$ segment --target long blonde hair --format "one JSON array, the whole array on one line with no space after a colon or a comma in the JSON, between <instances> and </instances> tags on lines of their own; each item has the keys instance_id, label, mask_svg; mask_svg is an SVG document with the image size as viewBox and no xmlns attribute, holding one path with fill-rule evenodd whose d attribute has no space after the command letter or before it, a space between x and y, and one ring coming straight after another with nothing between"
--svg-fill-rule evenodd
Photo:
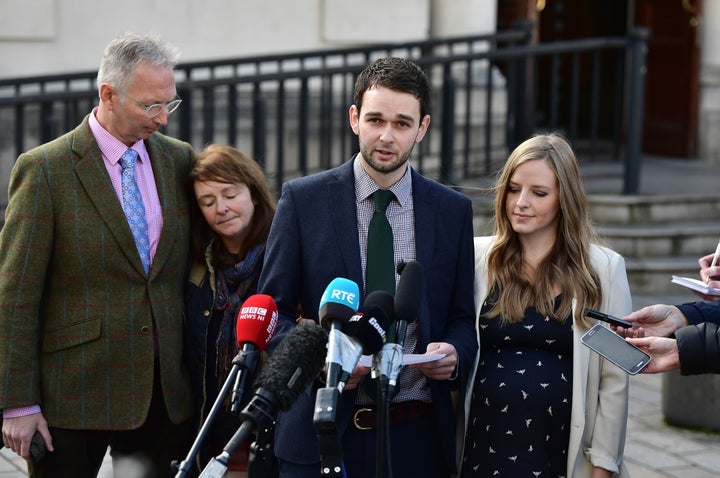
<instances>
[{"instance_id":1,"label":"long blonde hair","mask_svg":"<svg viewBox=\"0 0 720 478\"><path fill-rule=\"evenodd\" d=\"M494 301L488 317L500 317L504 324L522 321L528 307L534 306L540 314L551 317L563 323L572 312L572 297L577 299L576 321L587 322L582 313L584 307L596 308L601 303L602 293L598 275L591 265L589 255L590 244L597 239L588 217L587 202L575 155L569 143L558 132L534 136L520 144L510 155L499 174L495 189L494 215L495 241L489 253L488 264L490 290ZM560 210L558 214L556 241L550 250L537 267L535 275L540 280L532 280L524 275L522 247L518 236L512 228L505 206L509 182L517 168L521 165L531 160L544 160L553 172L558 183ZM560 289L562 301L556 312L554 286Z\"/></svg>"}]
</instances>

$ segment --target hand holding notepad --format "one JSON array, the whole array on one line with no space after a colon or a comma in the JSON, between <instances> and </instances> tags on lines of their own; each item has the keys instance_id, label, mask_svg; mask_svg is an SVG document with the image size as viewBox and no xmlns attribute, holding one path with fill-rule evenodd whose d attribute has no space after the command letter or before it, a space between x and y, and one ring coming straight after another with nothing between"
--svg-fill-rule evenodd
<instances>
[{"instance_id":1,"label":"hand holding notepad","mask_svg":"<svg viewBox=\"0 0 720 478\"><path fill-rule=\"evenodd\" d=\"M708 276L706 283L701 281L702 280L672 275L672 282L683 286L707 296L720 296L720 289L714 287L710 287L708 284L712 276ZM719 241L710 264L709 269L717 266L720 259L720 241Z\"/></svg>"}]
</instances>

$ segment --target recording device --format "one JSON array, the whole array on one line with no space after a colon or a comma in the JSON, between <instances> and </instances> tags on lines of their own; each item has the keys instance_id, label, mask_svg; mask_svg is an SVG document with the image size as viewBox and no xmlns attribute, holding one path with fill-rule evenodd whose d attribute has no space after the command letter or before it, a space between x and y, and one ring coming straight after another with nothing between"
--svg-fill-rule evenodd
<instances>
[{"instance_id":1,"label":"recording device","mask_svg":"<svg viewBox=\"0 0 720 478\"><path fill-rule=\"evenodd\" d=\"M255 394L240 414L243 423L225 446L222 453L210 461L201 474L200 478L220 478L225 475L230 457L258 425L262 426L276 418L278 411L288 411L302 392L319 376L326 357L324 353L327 336L322 327L313 323L297 325L279 344L261 371L254 385Z\"/></svg>"},{"instance_id":2,"label":"recording device","mask_svg":"<svg viewBox=\"0 0 720 478\"><path fill-rule=\"evenodd\" d=\"M394 395L398 376L402 365L403 349L408 325L417 319L419 314L423 291L423 271L419 262L414 260L406 263L402 263L397 267L400 275L394 300L388 304L386 299L385 307L390 306L395 320L395 325L391 327L391 337L389 343L385 345L379 354L374 357L374 365L373 378L381 377L383 383L386 376L388 381L387 399L391 400Z\"/></svg>"},{"instance_id":3,"label":"recording device","mask_svg":"<svg viewBox=\"0 0 720 478\"><path fill-rule=\"evenodd\" d=\"M44 457L46 453L46 444L40 432L36 430L33 435L30 445L30 455L33 462L36 463L40 462Z\"/></svg>"},{"instance_id":4,"label":"recording device","mask_svg":"<svg viewBox=\"0 0 720 478\"><path fill-rule=\"evenodd\" d=\"M584 315L590 317L594 319L603 321L608 323L612 325L627 328L632 328L632 323L605 313L594 310L593 309L585 308L584 311Z\"/></svg>"},{"instance_id":5,"label":"recording device","mask_svg":"<svg viewBox=\"0 0 720 478\"><path fill-rule=\"evenodd\" d=\"M413 260L402 264L402 267L398 266L400 277L398 283L394 301L394 308L395 318L397 322L397 344L404 346L406 331L408 325L416 320L419 313L423 292L423 273L422 268L419 262Z\"/></svg>"},{"instance_id":6,"label":"recording device","mask_svg":"<svg viewBox=\"0 0 720 478\"><path fill-rule=\"evenodd\" d=\"M363 310L353 315L345 326L345 333L341 333L342 367L338 382L338 388L341 393L345 384L350 377L354 369L357 365L362 355L373 355L379 352L387 340L388 319L386 314L380 307L371 304L363 307Z\"/></svg>"},{"instance_id":7,"label":"recording device","mask_svg":"<svg viewBox=\"0 0 720 478\"><path fill-rule=\"evenodd\" d=\"M628 342L608 328L600 324L596 324L581 337L582 343L622 369L628 373L634 375L641 371L651 360L651 356L642 350Z\"/></svg>"},{"instance_id":8,"label":"recording device","mask_svg":"<svg viewBox=\"0 0 720 478\"><path fill-rule=\"evenodd\" d=\"M356 351L355 349L361 350L361 346L355 341L350 341L342 331L343 327L358 309L359 303L359 286L354 282L344 278L335 278L327 286L320 300L319 315L320 324L329 331L326 367L326 384L330 387L338 387L340 375L343 370L343 366Z\"/></svg>"},{"instance_id":9,"label":"recording device","mask_svg":"<svg viewBox=\"0 0 720 478\"><path fill-rule=\"evenodd\" d=\"M231 406L231 412L237 413L241 403L246 402L245 387L249 376L256 377L260 363L260 356L273 336L278 322L278 311L275 302L270 295L256 294L249 297L242 305L238 313L236 325L236 337L240 350L232 362L232 367L227 378L185 459L177 466L176 478L182 478L190 471L194 457L198 452L202 443L209 431L210 426L221 408L232 385Z\"/></svg>"},{"instance_id":10,"label":"recording device","mask_svg":"<svg viewBox=\"0 0 720 478\"><path fill-rule=\"evenodd\" d=\"M373 357L373 377L378 378L377 396L376 400L378 407L377 411L376 460L376 476L386 476L386 469L392 469L389 434L389 413L390 403L395 394L397 381L402 366L405 338L408 325L417 319L420 309L423 291L423 275L422 268L419 262L414 260L398 265L399 278L394 299L391 303L396 323L395 327L391 326L391 332L395 332L389 343L384 345L381 351Z\"/></svg>"},{"instance_id":11,"label":"recording device","mask_svg":"<svg viewBox=\"0 0 720 478\"><path fill-rule=\"evenodd\" d=\"M342 448L336 422L336 411L338 407L339 396L363 353L371 355L379 351L386 341L386 332L388 321L385 313L380 308L367 301L362 310L354 314L343 325L344 333L337 328L331 328L329 342L327 364L340 363L338 379L328 374L326 386L317 390L313 421L317 433L321 462L321 476L326 477L334 476L338 477L342 476Z\"/></svg>"},{"instance_id":12,"label":"recording device","mask_svg":"<svg viewBox=\"0 0 720 478\"><path fill-rule=\"evenodd\" d=\"M260 362L260 356L272 338L278 323L278 310L273 298L268 295L256 294L247 299L242 305L238 313L236 324L236 339L241 350L233 361L233 365L237 361L240 366L231 398L231 411L237 414L243 400L245 386L248 380L248 375L256 376Z\"/></svg>"},{"instance_id":13,"label":"recording device","mask_svg":"<svg viewBox=\"0 0 720 478\"><path fill-rule=\"evenodd\" d=\"M397 324L395 320L394 307L394 297L386 291L378 290L370 293L366 298L366 303L370 306L376 307L387 317L390 324L389 329L388 341L382 347L380 351L373 355L371 373L372 378L378 380L378 393L385 389L390 376L398 374L402 364L403 349L397 342Z\"/></svg>"}]
</instances>

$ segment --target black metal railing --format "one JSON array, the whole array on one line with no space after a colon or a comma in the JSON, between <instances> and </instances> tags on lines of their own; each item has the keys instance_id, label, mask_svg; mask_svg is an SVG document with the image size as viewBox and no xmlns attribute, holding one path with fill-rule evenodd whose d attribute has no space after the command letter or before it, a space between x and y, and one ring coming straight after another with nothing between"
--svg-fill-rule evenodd
<instances>
[{"instance_id":1,"label":"black metal railing","mask_svg":"<svg viewBox=\"0 0 720 478\"><path fill-rule=\"evenodd\" d=\"M165 130L199 148L211 142L231 143L255 157L265 170L275 192L288 179L331 167L344 161L357 149L357 140L349 129L348 114L354 77L371 59L391 55L409 57L425 69L433 86L432 123L427 137L416 150L413 163L417 170L450 184L495 172L511 148L537 130L564 130L583 159L604 158L626 162L625 194L638 192L645 55L648 32L639 28L626 37L599 38L530 45L530 25L524 24L515 29L492 34L278 55L259 56L180 64L177 69L177 89L184 102ZM96 72L0 80L0 171L7 171L17 155L29 148L41 144L75 127L97 102ZM570 71L570 84L562 80L562 71ZM610 83L611 98L604 91ZM7 184L7 178L0 177L0 185Z\"/></svg>"}]
</instances>

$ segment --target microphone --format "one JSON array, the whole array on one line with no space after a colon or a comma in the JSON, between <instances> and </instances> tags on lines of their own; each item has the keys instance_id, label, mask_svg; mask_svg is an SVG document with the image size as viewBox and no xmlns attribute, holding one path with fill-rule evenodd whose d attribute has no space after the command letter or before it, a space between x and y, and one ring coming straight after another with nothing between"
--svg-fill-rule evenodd
<instances>
[{"instance_id":1,"label":"microphone","mask_svg":"<svg viewBox=\"0 0 720 478\"><path fill-rule=\"evenodd\" d=\"M401 355L403 351L407 329L408 325L416 320L419 313L422 299L424 280L422 267L418 261L413 260L403 264L399 269L400 276L396 290L394 306L395 317L397 324L397 338L396 342L399 346ZM396 385L400 367L392 367L389 376L388 398L394 397L394 388ZM402 356L399 363L402 364Z\"/></svg>"},{"instance_id":2,"label":"microphone","mask_svg":"<svg viewBox=\"0 0 720 478\"><path fill-rule=\"evenodd\" d=\"M400 274L392 307L396 324L390 326L390 337L388 343L383 346L381 351L373 357L373 369L372 374L373 378L379 378L380 388L388 401L392 400L395 394L395 388L402 365L403 359L403 351L408 324L416 320L419 313L423 290L423 272L420 263L414 260L399 265L397 270ZM387 382L387 394L384 387Z\"/></svg>"},{"instance_id":3,"label":"microphone","mask_svg":"<svg viewBox=\"0 0 720 478\"><path fill-rule=\"evenodd\" d=\"M260 363L260 356L273 336L278 322L278 311L274 300L268 295L256 294L249 297L242 305L238 313L236 325L236 337L240 350L232 361L232 368L185 459L177 467L176 478L182 478L189 472L192 462L209 430L210 426L222 406L231 386L234 382L231 398L231 411L236 414L245 395L244 390L249 375L256 376Z\"/></svg>"},{"instance_id":4,"label":"microphone","mask_svg":"<svg viewBox=\"0 0 720 478\"><path fill-rule=\"evenodd\" d=\"M397 323L397 344L404 346L405 337L408 325L416 320L420 310L423 291L423 269L418 261L413 260L402 264L397 268L400 275L395 295L394 310L395 316Z\"/></svg>"},{"instance_id":5,"label":"microphone","mask_svg":"<svg viewBox=\"0 0 720 478\"><path fill-rule=\"evenodd\" d=\"M373 355L372 366L372 378L377 380L377 386L375 400L378 405L376 419L377 434L376 439L376 477L386 476L384 469L386 443L388 442L388 433L387 424L389 420L389 408L386 397L389 368L395 365L399 370L402 359L402 348L394 343L384 343L379 350ZM388 322L393 321L394 305L394 297L385 291L374 291L367 296L365 302L365 309L374 308L382 315L388 318ZM400 360L397 360L396 355L400 355Z\"/></svg>"},{"instance_id":6,"label":"microphone","mask_svg":"<svg viewBox=\"0 0 720 478\"><path fill-rule=\"evenodd\" d=\"M381 349L373 355L371 375L373 379L377 379L379 384L378 392L382 389L388 378L391 374L391 368L395 367L399 370L402 363L402 347L396 343L395 332L396 327L395 322L395 309L393 296L385 291L374 291L366 297L365 307L374 307L380 310L387 317L390 324L388 338L387 342L382 345Z\"/></svg>"},{"instance_id":7,"label":"microphone","mask_svg":"<svg viewBox=\"0 0 720 478\"><path fill-rule=\"evenodd\" d=\"M341 370L338 382L338 388L341 393L345 384L351 375L362 355L373 355L379 352L387 340L387 330L390 323L386 313L380 306L371 304L364 305L363 310L353 315L345 326L346 333L339 333L343 337L341 351Z\"/></svg>"},{"instance_id":8,"label":"microphone","mask_svg":"<svg viewBox=\"0 0 720 478\"><path fill-rule=\"evenodd\" d=\"M287 411L302 393L319 375L324 363L324 350L327 337L323 328L316 324L309 323L296 326L280 343L261 371L254 385L256 391L253 397L239 416L245 420L225 446L222 453L210 461L199 477L204 478L222 478L226 472L229 458L248 437L258 424L274 420L279 411Z\"/></svg>"},{"instance_id":9,"label":"microphone","mask_svg":"<svg viewBox=\"0 0 720 478\"><path fill-rule=\"evenodd\" d=\"M273 298L268 295L256 294L249 297L242 305L238 313L236 324L236 338L241 350L233 361L233 365L237 362L243 367L237 375L231 398L231 412L237 413L243 400L245 386L247 381L248 373L243 373L243 370L249 370L252 375L256 374L260 362L259 357L273 337L278 321L278 310Z\"/></svg>"},{"instance_id":10,"label":"microphone","mask_svg":"<svg viewBox=\"0 0 720 478\"><path fill-rule=\"evenodd\" d=\"M325 327L330 326L327 359L327 375L326 386L317 390L313 421L316 428L321 459L321 477L342 476L342 448L336 424L336 413L339 396L363 353L372 354L376 353L386 341L387 318L378 307L365 307L363 311L352 314L352 309L359 294L358 285L346 279L334 279L328 287L322 297L320 311L320 320ZM345 299L352 296L352 305L348 305ZM344 326L346 333L340 330ZM345 293L352 290L352 294Z\"/></svg>"},{"instance_id":11,"label":"microphone","mask_svg":"<svg viewBox=\"0 0 720 478\"><path fill-rule=\"evenodd\" d=\"M326 386L331 387L338 387L340 374L342 370L343 354L354 354L355 350L346 350L354 348L355 344L349 342L346 335L342 333L342 328L358 309L359 293L359 287L355 282L342 278L334 278L326 288L320 300L319 315L320 324L329 331L327 355Z\"/></svg>"}]
</instances>

